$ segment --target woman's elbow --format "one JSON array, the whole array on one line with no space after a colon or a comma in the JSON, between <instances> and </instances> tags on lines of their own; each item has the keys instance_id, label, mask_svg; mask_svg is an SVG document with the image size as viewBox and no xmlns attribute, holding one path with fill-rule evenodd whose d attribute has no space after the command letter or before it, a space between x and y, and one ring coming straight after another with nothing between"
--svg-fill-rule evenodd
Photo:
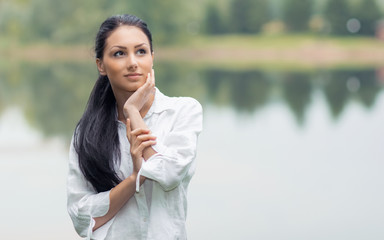
<instances>
[{"instance_id":1,"label":"woman's elbow","mask_svg":"<svg viewBox=\"0 0 384 240\"><path fill-rule=\"evenodd\" d=\"M88 232L90 227L94 227L91 225L94 225L94 220L88 215L82 215L77 213L70 210L68 210L68 212L72 221L75 230L80 237L87 237Z\"/></svg>"},{"instance_id":2,"label":"woman's elbow","mask_svg":"<svg viewBox=\"0 0 384 240\"><path fill-rule=\"evenodd\" d=\"M171 175L173 174L168 174L162 182L159 182L160 185L164 191L170 191L176 188L183 182L186 177L186 172L181 173L183 174L177 174Z\"/></svg>"}]
</instances>

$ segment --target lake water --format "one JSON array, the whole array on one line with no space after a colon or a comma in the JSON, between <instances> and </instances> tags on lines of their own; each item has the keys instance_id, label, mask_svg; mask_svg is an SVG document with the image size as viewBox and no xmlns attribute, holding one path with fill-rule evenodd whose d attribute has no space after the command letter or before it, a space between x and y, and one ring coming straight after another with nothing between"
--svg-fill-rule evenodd
<instances>
[{"instance_id":1,"label":"lake water","mask_svg":"<svg viewBox=\"0 0 384 240\"><path fill-rule=\"evenodd\" d=\"M384 77L383 70L367 68L322 69L306 71L228 69L208 68L171 63L163 63L155 67L157 85L161 91L170 96L192 96L200 101L204 109L204 130L200 137L196 173L189 188L189 207L187 225L190 239L212 239L315 240L319 239L378 240L384 238L384 191L384 161ZM0 63L0 181L2 192L1 211L1 239L78 239L66 211L66 197L65 188L68 146L73 129L83 110L97 72L93 65L81 63Z\"/></svg>"}]
</instances>

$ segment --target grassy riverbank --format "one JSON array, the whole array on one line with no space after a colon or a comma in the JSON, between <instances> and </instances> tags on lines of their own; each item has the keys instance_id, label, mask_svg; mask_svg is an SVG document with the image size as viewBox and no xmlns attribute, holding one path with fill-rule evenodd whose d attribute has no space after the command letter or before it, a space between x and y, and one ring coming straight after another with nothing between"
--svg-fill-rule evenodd
<instances>
[{"instance_id":1,"label":"grassy riverbank","mask_svg":"<svg viewBox=\"0 0 384 240\"><path fill-rule=\"evenodd\" d=\"M358 37L333 37L306 35L282 35L278 36L260 35L241 36L237 35L226 35L224 36L199 36L168 46L155 46L155 56L158 61L172 61L185 62L189 64L229 67L280 67L287 68L296 67L307 68L353 66L381 66L384 62L384 42L374 38ZM0 45L0 52L3 59L45 62L56 61L88 61L93 59L92 44L74 45L56 45L49 42L24 45L11 41L1 40Z\"/></svg>"}]
</instances>

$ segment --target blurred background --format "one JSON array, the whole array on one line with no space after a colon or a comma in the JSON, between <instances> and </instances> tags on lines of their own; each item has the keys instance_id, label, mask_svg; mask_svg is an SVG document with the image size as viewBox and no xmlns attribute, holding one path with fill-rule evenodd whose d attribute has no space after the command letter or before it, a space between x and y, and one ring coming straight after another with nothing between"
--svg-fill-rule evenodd
<instances>
[{"instance_id":1,"label":"blurred background","mask_svg":"<svg viewBox=\"0 0 384 240\"><path fill-rule=\"evenodd\" d=\"M81 116L97 74L92 51L94 37L102 21L111 15L125 13L136 14L148 23L154 38L156 82L159 89L169 96L191 96L200 101L204 109L204 130L200 137L196 174L190 185L189 194L188 229L189 239L212 239L315 240L319 239L339 240L384 239L384 185L383 164L384 147L384 0L364 0L168 0L164 1L88 0L0 0L0 186L2 191L0 203L1 239L78 239L66 210L66 179L69 142L75 126Z\"/></svg>"}]
</instances>

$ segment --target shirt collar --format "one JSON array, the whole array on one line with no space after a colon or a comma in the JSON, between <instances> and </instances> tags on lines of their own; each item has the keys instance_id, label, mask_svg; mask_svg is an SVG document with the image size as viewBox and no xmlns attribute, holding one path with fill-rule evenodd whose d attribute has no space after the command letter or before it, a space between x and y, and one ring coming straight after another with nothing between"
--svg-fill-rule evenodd
<instances>
[{"instance_id":1,"label":"shirt collar","mask_svg":"<svg viewBox=\"0 0 384 240\"><path fill-rule=\"evenodd\" d=\"M149 117L152 113L159 113L167 110L172 109L172 105L169 100L167 96L165 96L156 86L155 89L155 97L153 102L148 112L145 117Z\"/></svg>"}]
</instances>

